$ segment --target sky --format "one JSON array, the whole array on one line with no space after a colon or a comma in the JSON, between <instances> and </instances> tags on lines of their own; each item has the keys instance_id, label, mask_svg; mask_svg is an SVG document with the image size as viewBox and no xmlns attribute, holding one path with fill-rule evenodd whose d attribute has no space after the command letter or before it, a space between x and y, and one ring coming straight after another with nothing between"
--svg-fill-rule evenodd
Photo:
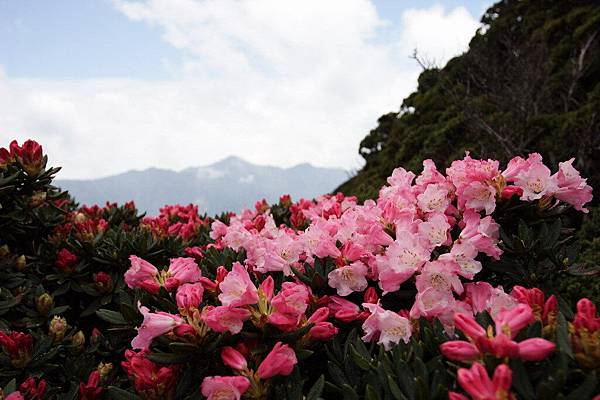
<instances>
[{"instance_id":1,"label":"sky","mask_svg":"<svg viewBox=\"0 0 600 400\"><path fill-rule=\"evenodd\" d=\"M320 0L75 0L0 0L0 146L7 146L12 139L40 141L50 159L50 165L63 167L61 178L85 179L102 177L134 169L154 167L178 170L192 166L206 165L232 155L257 163L287 167L302 163L355 170L363 164L358 152L359 143L383 113L398 110L403 98L415 89L420 67L410 56L414 49L426 59L439 66L466 50L490 1Z\"/></svg>"}]
</instances>

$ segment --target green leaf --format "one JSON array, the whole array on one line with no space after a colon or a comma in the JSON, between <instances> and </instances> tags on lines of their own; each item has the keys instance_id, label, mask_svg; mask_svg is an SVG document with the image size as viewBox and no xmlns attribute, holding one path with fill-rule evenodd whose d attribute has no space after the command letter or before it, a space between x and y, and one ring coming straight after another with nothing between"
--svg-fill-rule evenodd
<instances>
[{"instance_id":1,"label":"green leaf","mask_svg":"<svg viewBox=\"0 0 600 400\"><path fill-rule=\"evenodd\" d=\"M525 399L535 399L535 392L533 387L531 383L527 372L521 360L512 360L510 364L511 368L513 372L513 379L512 384L521 397Z\"/></svg>"},{"instance_id":2,"label":"green leaf","mask_svg":"<svg viewBox=\"0 0 600 400\"><path fill-rule=\"evenodd\" d=\"M380 397L376 390L369 384L366 385L365 398L367 400L380 400Z\"/></svg>"},{"instance_id":3,"label":"green leaf","mask_svg":"<svg viewBox=\"0 0 600 400\"><path fill-rule=\"evenodd\" d=\"M596 377L594 373L590 373L582 384L570 393L566 398L568 400L575 400L591 398L595 394L596 384L597 386L597 381Z\"/></svg>"},{"instance_id":4,"label":"green leaf","mask_svg":"<svg viewBox=\"0 0 600 400\"><path fill-rule=\"evenodd\" d=\"M320 397L323 391L325 380L324 375L321 375L319 378L311 388L308 393L306 397L306 400L318 400Z\"/></svg>"},{"instance_id":5,"label":"green leaf","mask_svg":"<svg viewBox=\"0 0 600 400\"><path fill-rule=\"evenodd\" d=\"M331 377L335 383L341 387L341 386L348 383L344 373L338 365L332 361L328 361L328 371Z\"/></svg>"},{"instance_id":6,"label":"green leaf","mask_svg":"<svg viewBox=\"0 0 600 400\"><path fill-rule=\"evenodd\" d=\"M101 309L97 311L96 310L96 315L103 320L116 325L127 325L128 323L120 312L105 309Z\"/></svg>"},{"instance_id":7,"label":"green leaf","mask_svg":"<svg viewBox=\"0 0 600 400\"><path fill-rule=\"evenodd\" d=\"M183 354L169 353L151 353L147 355L147 358L154 362L161 364L179 364L188 361L194 355L187 353Z\"/></svg>"},{"instance_id":8,"label":"green leaf","mask_svg":"<svg viewBox=\"0 0 600 400\"><path fill-rule=\"evenodd\" d=\"M3 389L4 394L7 395L11 393L17 391L16 380L14 377L14 379L10 380Z\"/></svg>"},{"instance_id":9,"label":"green leaf","mask_svg":"<svg viewBox=\"0 0 600 400\"><path fill-rule=\"evenodd\" d=\"M360 354L358 352L354 346L355 345L350 345L350 354L353 360L359 368L366 371L372 368L373 367L371 362L365 358Z\"/></svg>"},{"instance_id":10,"label":"green leaf","mask_svg":"<svg viewBox=\"0 0 600 400\"><path fill-rule=\"evenodd\" d=\"M562 312L559 312L557 318L556 336L556 340L557 346L559 350L567 355L571 358L573 358L573 355L569 339L568 328L566 320Z\"/></svg>"},{"instance_id":11,"label":"green leaf","mask_svg":"<svg viewBox=\"0 0 600 400\"><path fill-rule=\"evenodd\" d=\"M117 400L139 400L139 397L135 394L131 393L127 391L114 386L109 386L108 388L108 392L110 399Z\"/></svg>"},{"instance_id":12,"label":"green leaf","mask_svg":"<svg viewBox=\"0 0 600 400\"><path fill-rule=\"evenodd\" d=\"M391 375L387 375L387 379L388 385L392 394L396 400L405 400L406 398L400 389L398 385L394 379Z\"/></svg>"},{"instance_id":13,"label":"green leaf","mask_svg":"<svg viewBox=\"0 0 600 400\"><path fill-rule=\"evenodd\" d=\"M346 400L359 400L359 397L354 389L349 385L348 384L344 384L343 386L342 384L343 399Z\"/></svg>"}]
</instances>

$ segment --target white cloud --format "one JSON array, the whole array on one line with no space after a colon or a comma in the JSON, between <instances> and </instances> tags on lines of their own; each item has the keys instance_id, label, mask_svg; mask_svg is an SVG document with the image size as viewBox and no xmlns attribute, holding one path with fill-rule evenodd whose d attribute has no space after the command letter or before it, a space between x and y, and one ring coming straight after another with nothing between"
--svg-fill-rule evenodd
<instances>
[{"instance_id":1,"label":"white cloud","mask_svg":"<svg viewBox=\"0 0 600 400\"><path fill-rule=\"evenodd\" d=\"M404 12L401 19L402 31L400 38L400 51L407 55L411 55L416 48L419 55L439 66L443 66L451 58L467 50L469 40L474 34L480 23L472 17L466 8L458 7L446 13L440 4L427 9L410 9Z\"/></svg>"},{"instance_id":2,"label":"white cloud","mask_svg":"<svg viewBox=\"0 0 600 400\"><path fill-rule=\"evenodd\" d=\"M464 49L477 24L462 7L446 13L441 7L407 11L403 14L400 38L384 34L386 23L368 0L318 1L151 0L140 2L115 0L115 6L132 20L161 27L167 42L181 50L185 62L178 66L168 65L175 75L170 81L118 80L114 79L54 81L0 77L0 145L15 137L22 139L34 137L42 143L51 157L51 164L65 166L62 177L79 178L100 176L152 166L175 169L209 164L233 153L254 163L288 166L307 161L316 165L355 168L362 162L357 154L358 143L375 124L379 115L398 108L402 98L414 88L419 69L406 55L415 47L429 56L445 59Z\"/></svg>"}]
</instances>

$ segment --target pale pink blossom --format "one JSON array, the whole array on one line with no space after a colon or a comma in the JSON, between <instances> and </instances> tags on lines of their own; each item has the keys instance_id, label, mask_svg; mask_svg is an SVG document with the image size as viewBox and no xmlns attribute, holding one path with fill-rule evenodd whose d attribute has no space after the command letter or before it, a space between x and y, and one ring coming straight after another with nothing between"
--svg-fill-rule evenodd
<instances>
[{"instance_id":1,"label":"pale pink blossom","mask_svg":"<svg viewBox=\"0 0 600 400\"><path fill-rule=\"evenodd\" d=\"M567 161L559 163L559 171L551 177L558 184L558 188L553 195L559 200L572 205L577 210L587 213L587 209L582 206L591 201L593 197L592 192L592 187L587 184L587 179L581 178L580 173L572 165L574 158Z\"/></svg>"},{"instance_id":2,"label":"pale pink blossom","mask_svg":"<svg viewBox=\"0 0 600 400\"><path fill-rule=\"evenodd\" d=\"M238 262L232 264L232 269L218 286L221 292L218 297L222 305L236 307L247 305L256 304L258 301L258 295L257 288L251 280L246 268Z\"/></svg>"},{"instance_id":3,"label":"pale pink blossom","mask_svg":"<svg viewBox=\"0 0 600 400\"><path fill-rule=\"evenodd\" d=\"M551 171L540 161L538 162L530 163L528 167L520 172L515 179L515 185L523 189L523 194L521 197L522 200L530 201L537 200L547 195L552 195L557 191L558 187L555 181L551 177Z\"/></svg>"},{"instance_id":4,"label":"pale pink blossom","mask_svg":"<svg viewBox=\"0 0 600 400\"><path fill-rule=\"evenodd\" d=\"M134 288L141 287L142 283L146 281L155 281L155 279L158 274L158 269L154 266L148 262L132 254L129 259L131 264L130 268L125 272L124 277L126 283L130 288Z\"/></svg>"},{"instance_id":5,"label":"pale pink blossom","mask_svg":"<svg viewBox=\"0 0 600 400\"><path fill-rule=\"evenodd\" d=\"M424 247L419 239L416 235L405 235L400 237L387 248L385 255L381 256L377 256L377 266L379 274L379 286L386 292L390 292L397 291L402 283L407 280L418 271L425 262L429 260L430 256L430 252Z\"/></svg>"},{"instance_id":6,"label":"pale pink blossom","mask_svg":"<svg viewBox=\"0 0 600 400\"><path fill-rule=\"evenodd\" d=\"M490 214L495 210L496 204L496 196L497 192L494 187L483 182L476 181L470 183L463 189L459 200L459 204L462 208L464 207L472 209L476 211L481 211L485 210L486 214Z\"/></svg>"},{"instance_id":7,"label":"pale pink blossom","mask_svg":"<svg viewBox=\"0 0 600 400\"><path fill-rule=\"evenodd\" d=\"M376 304L368 303L363 303L363 307L367 308L372 313L365 321L362 326L365 333L362 338L366 343L377 339L377 343L383 345L385 350L389 350L402 339L406 344L410 340L411 334L411 325L409 320L389 310L385 310Z\"/></svg>"},{"instance_id":8,"label":"pale pink blossom","mask_svg":"<svg viewBox=\"0 0 600 400\"><path fill-rule=\"evenodd\" d=\"M440 260L452 262L456 263L458 267L458 274L467 279L472 279L482 268L482 263L474 259L478 253L477 249L470 242L463 240L458 240L453 245L449 253L441 254L438 259Z\"/></svg>"},{"instance_id":9,"label":"pale pink blossom","mask_svg":"<svg viewBox=\"0 0 600 400\"><path fill-rule=\"evenodd\" d=\"M160 336L169 332L185 322L178 316L163 312L151 313L147 307L138 304L138 307L144 318L142 325L137 329L138 333L131 343L133 349L148 349L150 346L154 338Z\"/></svg>"},{"instance_id":10,"label":"pale pink blossom","mask_svg":"<svg viewBox=\"0 0 600 400\"><path fill-rule=\"evenodd\" d=\"M447 187L441 184L431 184L426 187L425 191L417 196L418 204L419 207L422 211L427 213L432 212L436 212L443 213L450 203L449 193Z\"/></svg>"},{"instance_id":11,"label":"pale pink blossom","mask_svg":"<svg viewBox=\"0 0 600 400\"><path fill-rule=\"evenodd\" d=\"M451 227L447 220L447 218L444 214L436 213L428 217L427 221L423 222L418 225L418 232L420 236L427 239L432 249L438 246L444 245L448 245L450 241L449 231Z\"/></svg>"},{"instance_id":12,"label":"pale pink blossom","mask_svg":"<svg viewBox=\"0 0 600 400\"><path fill-rule=\"evenodd\" d=\"M339 296L346 296L354 292L362 291L366 288L368 284L365 277L368 271L367 267L364 263L357 261L349 265L342 266L331 271L328 275L328 282L329 286L336 289Z\"/></svg>"},{"instance_id":13,"label":"pale pink blossom","mask_svg":"<svg viewBox=\"0 0 600 400\"><path fill-rule=\"evenodd\" d=\"M479 251L484 253L498 260L502 252L498 246L499 230L499 225L489 216L482 219L480 215L473 210L467 209L463 215L463 221L465 225L459 236L462 240L467 241Z\"/></svg>"},{"instance_id":14,"label":"pale pink blossom","mask_svg":"<svg viewBox=\"0 0 600 400\"><path fill-rule=\"evenodd\" d=\"M207 397L208 400L240 400L242 396L248 389L250 385L248 378L241 376L210 376L204 378L200 388L203 396Z\"/></svg>"},{"instance_id":15,"label":"pale pink blossom","mask_svg":"<svg viewBox=\"0 0 600 400\"><path fill-rule=\"evenodd\" d=\"M432 288L438 291L444 291L449 292L453 291L461 295L463 291L463 287L457 273L457 269L454 264L438 260L434 261L426 262L421 272L416 279L416 287L419 292L422 292L429 288Z\"/></svg>"},{"instance_id":16,"label":"pale pink blossom","mask_svg":"<svg viewBox=\"0 0 600 400\"><path fill-rule=\"evenodd\" d=\"M250 311L245 309L227 306L220 306L216 307L208 307L202 311L201 319L204 323L213 330L217 332L226 332L228 331L232 334L236 334L240 332L243 326L244 321L250 318Z\"/></svg>"}]
</instances>

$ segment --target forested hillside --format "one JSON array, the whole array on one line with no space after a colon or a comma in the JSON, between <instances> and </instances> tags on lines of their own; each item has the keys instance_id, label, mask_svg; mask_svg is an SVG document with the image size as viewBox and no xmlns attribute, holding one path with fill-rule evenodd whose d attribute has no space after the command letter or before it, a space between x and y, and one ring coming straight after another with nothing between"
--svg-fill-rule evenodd
<instances>
[{"instance_id":1,"label":"forested hillside","mask_svg":"<svg viewBox=\"0 0 600 400\"><path fill-rule=\"evenodd\" d=\"M450 161L462 157L467 149L474 156L505 161L516 154L524 155L530 152L540 152L549 163L576 157L575 165L588 179L592 187L598 187L600 180L600 5L599 1L525 0L499 2L488 9L481 19L483 26L474 36L466 53L453 59L443 68L433 68L424 63L417 90L403 101L399 111L381 115L377 125L361 142L359 151L366 161L364 168L338 189L344 193L358 195L361 199L373 197L395 167L401 166L418 172L424 159L430 158L440 165L449 165Z\"/></svg>"}]
</instances>

